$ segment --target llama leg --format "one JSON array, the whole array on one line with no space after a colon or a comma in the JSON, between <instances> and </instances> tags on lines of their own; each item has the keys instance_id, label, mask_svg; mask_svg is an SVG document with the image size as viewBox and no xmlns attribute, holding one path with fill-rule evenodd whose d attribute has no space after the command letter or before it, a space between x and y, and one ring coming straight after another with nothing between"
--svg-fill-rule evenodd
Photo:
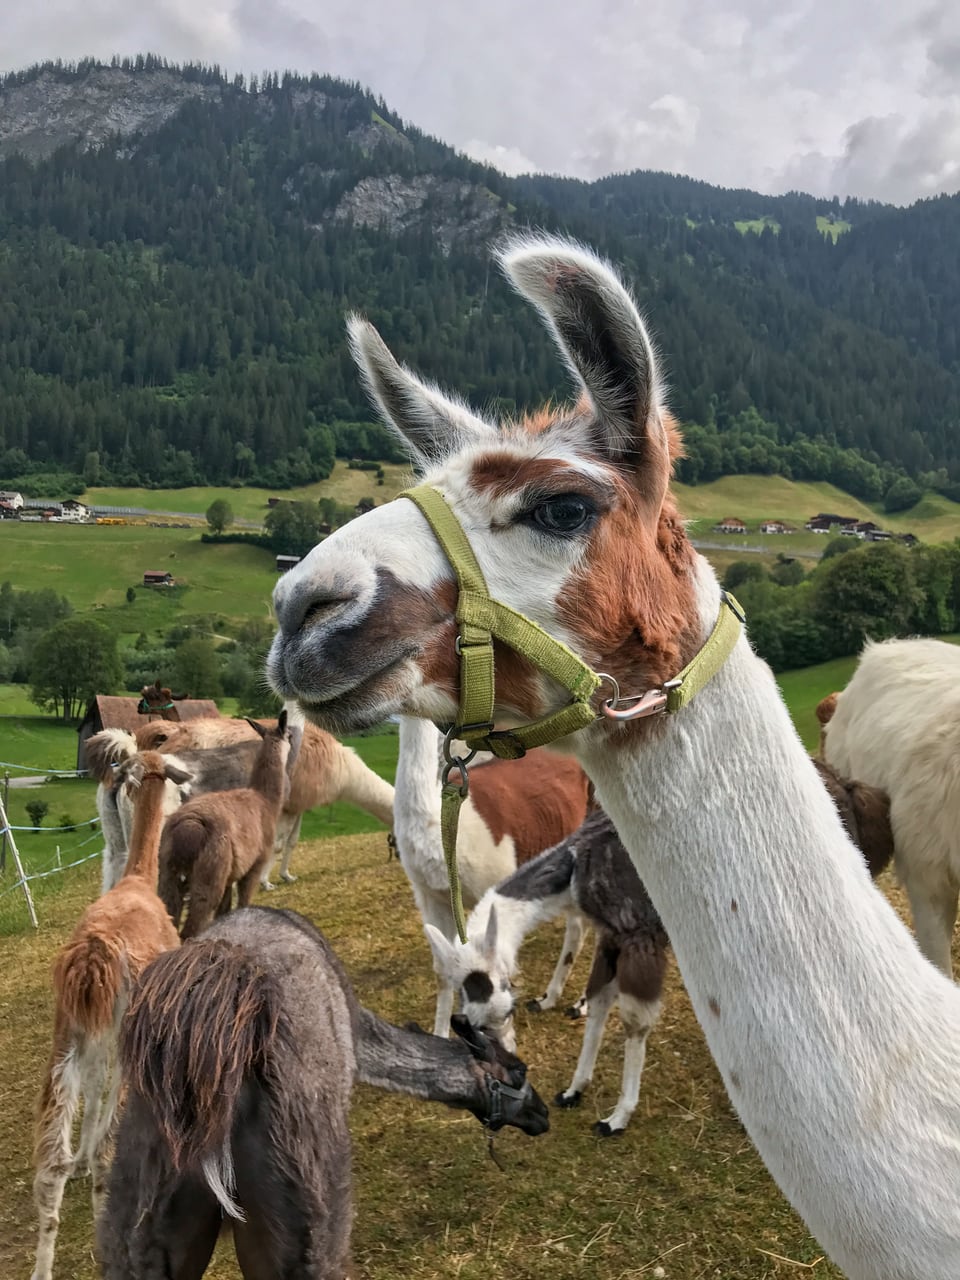
<instances>
[{"instance_id":1,"label":"llama leg","mask_svg":"<svg viewBox=\"0 0 960 1280\"><path fill-rule=\"evenodd\" d=\"M566 981L582 947L585 930L585 921L578 912L568 912L565 931L559 959L543 996L528 1002L527 1009L532 1012L539 1012L553 1008L560 1000Z\"/></svg>"},{"instance_id":2,"label":"llama leg","mask_svg":"<svg viewBox=\"0 0 960 1280\"><path fill-rule=\"evenodd\" d=\"M289 865L291 856L299 841L302 821L302 814L298 814L291 825L284 842L280 873L280 879L287 883L293 883L298 878L289 872Z\"/></svg>"},{"instance_id":3,"label":"llama leg","mask_svg":"<svg viewBox=\"0 0 960 1280\"><path fill-rule=\"evenodd\" d=\"M452 941L457 936L455 923L449 899L445 896L436 896L414 884L414 892L424 923L433 925L447 938ZM450 1021L454 1010L455 998L454 988L446 976L437 972L438 988L433 1035L445 1038L450 1035Z\"/></svg>"},{"instance_id":4,"label":"llama leg","mask_svg":"<svg viewBox=\"0 0 960 1280\"><path fill-rule=\"evenodd\" d=\"M255 889L259 881L267 860L258 859L254 866L237 881L237 904L238 908L248 907L251 903ZM230 893L230 885L226 892Z\"/></svg>"},{"instance_id":5,"label":"llama leg","mask_svg":"<svg viewBox=\"0 0 960 1280\"><path fill-rule=\"evenodd\" d=\"M95 1150L98 1144L102 1120L103 1094L108 1072L110 1056L109 1044L105 1036L86 1039L78 1053L78 1065L83 1101L83 1113L77 1151L73 1164L72 1176L82 1176L93 1171Z\"/></svg>"},{"instance_id":6,"label":"llama leg","mask_svg":"<svg viewBox=\"0 0 960 1280\"><path fill-rule=\"evenodd\" d=\"M121 1085L121 1072L115 1053L107 1065L107 1088L101 1111L100 1124L91 1161L92 1183L91 1187L92 1213L94 1224L98 1221L105 1205L110 1164L110 1157Z\"/></svg>"},{"instance_id":7,"label":"llama leg","mask_svg":"<svg viewBox=\"0 0 960 1280\"><path fill-rule=\"evenodd\" d=\"M659 1017L662 1006L660 1001L644 1002L622 992L619 996L619 1006L625 1033L624 1061L621 1093L613 1112L604 1120L598 1121L594 1126L594 1132L600 1136L614 1136L624 1131L638 1103L648 1035Z\"/></svg>"},{"instance_id":8,"label":"llama leg","mask_svg":"<svg viewBox=\"0 0 960 1280\"><path fill-rule=\"evenodd\" d=\"M232 908L232 897L233 887L231 883L226 889L217 908L216 914L218 918L230 912Z\"/></svg>"},{"instance_id":9,"label":"llama leg","mask_svg":"<svg viewBox=\"0 0 960 1280\"><path fill-rule=\"evenodd\" d=\"M571 1083L567 1089L557 1094L554 1100L556 1105L567 1108L579 1105L583 1093L591 1081L609 1013L617 996L617 986L615 978L610 978L606 983L598 988L592 982L588 988L589 1007L580 1054Z\"/></svg>"},{"instance_id":10,"label":"llama leg","mask_svg":"<svg viewBox=\"0 0 960 1280\"><path fill-rule=\"evenodd\" d=\"M81 1081L76 1049L63 1034L56 1036L47 1078L44 1084L36 1130L34 1196L38 1220L38 1242L35 1266L31 1280L51 1280L60 1209L65 1185L72 1167L70 1140L72 1125L80 1097Z\"/></svg>"},{"instance_id":11,"label":"llama leg","mask_svg":"<svg viewBox=\"0 0 960 1280\"><path fill-rule=\"evenodd\" d=\"M951 941L958 910L958 888L945 877L934 880L924 877L904 875L904 884L910 901L917 942L924 955L948 976L952 977Z\"/></svg>"}]
</instances>

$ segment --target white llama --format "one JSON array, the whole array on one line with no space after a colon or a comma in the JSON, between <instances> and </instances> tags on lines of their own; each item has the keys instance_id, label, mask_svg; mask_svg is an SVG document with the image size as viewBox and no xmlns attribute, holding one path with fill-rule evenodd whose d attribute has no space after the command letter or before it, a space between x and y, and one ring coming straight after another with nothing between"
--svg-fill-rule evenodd
<instances>
[{"instance_id":1,"label":"white llama","mask_svg":"<svg viewBox=\"0 0 960 1280\"><path fill-rule=\"evenodd\" d=\"M493 598L524 614L609 677L651 717L620 723L609 718L622 704L596 705L598 720L569 740L618 830L667 928L683 978L733 1103L773 1177L849 1280L956 1280L960 1267L960 991L923 957L908 929L873 885L794 729L771 673L742 635L694 698L667 716L668 684L703 650L725 608L713 569L690 545L668 486L679 435L665 407L656 358L635 304L614 271L588 252L561 240L531 239L517 243L503 258L513 284L538 306L578 383L579 402L533 424L486 422L399 366L371 326L354 319L350 331L364 377L383 413L407 440L426 482L440 491L468 537ZM363 515L329 537L279 581L274 594L279 627L267 664L272 684L330 730L347 732L399 711L448 723L458 714L455 572L416 504L401 499ZM498 648L496 715L514 724L557 711L570 700L566 690Z\"/></svg>"},{"instance_id":2,"label":"white llama","mask_svg":"<svg viewBox=\"0 0 960 1280\"><path fill-rule=\"evenodd\" d=\"M957 913L960 884L960 647L933 639L906 639L866 645L851 680L836 701L836 708L823 731L823 757L840 771L888 792L895 866L910 900L917 940L923 953L947 975L952 975L951 940Z\"/></svg>"}]
</instances>

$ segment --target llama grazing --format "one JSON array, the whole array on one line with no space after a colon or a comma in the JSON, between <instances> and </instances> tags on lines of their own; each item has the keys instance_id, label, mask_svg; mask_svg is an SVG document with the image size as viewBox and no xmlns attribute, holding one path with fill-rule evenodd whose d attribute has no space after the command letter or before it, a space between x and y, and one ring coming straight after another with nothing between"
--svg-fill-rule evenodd
<instances>
[{"instance_id":1,"label":"llama grazing","mask_svg":"<svg viewBox=\"0 0 960 1280\"><path fill-rule=\"evenodd\" d=\"M598 716L566 743L586 770L664 921L684 982L733 1104L773 1177L848 1280L956 1280L960 1238L960 990L922 956L907 928L872 882L800 741L768 666L756 657L708 562L691 547L669 486L680 433L666 407L656 356L634 302L615 272L591 253L562 239L529 238L506 250L501 261L517 289L537 306L577 382L577 403L546 410L531 422L488 422L399 366L373 327L354 317L350 337L367 386L388 422L405 438L425 484L438 488L484 573L491 598L531 619L607 678L589 704ZM312 720L344 734L398 712L448 723L457 717L460 691L456 574L417 503L402 498L362 515L328 537L277 583L273 595L279 626L268 660L268 679L282 697L298 698ZM500 645L495 649L496 718L514 726L574 707L567 690ZM873 737L885 750L907 729L922 697L912 696L891 731ZM943 758L931 770L943 810ZM878 786L882 780L835 759L842 769ZM947 692L941 682L928 702L942 709ZM696 676L674 683L690 662Z\"/></svg>"},{"instance_id":2,"label":"llama grazing","mask_svg":"<svg viewBox=\"0 0 960 1280\"><path fill-rule=\"evenodd\" d=\"M659 1016L669 942L663 924L608 815L596 809L573 835L523 866L485 894L469 917L467 943L451 942L430 926L426 926L439 973L460 993L462 1011L472 1025L498 1037L512 1051L515 1047L512 989L520 946L529 931L565 911L576 910L596 929L595 953L586 991L587 1012L581 1051L570 1086L554 1097L556 1106L576 1107L592 1079L610 1009L617 1002L625 1034L623 1076L620 1096L611 1114L593 1125L599 1137L623 1133L637 1105L648 1037ZM893 851L885 795L874 789L844 780L818 761L816 766L848 832L874 876L888 864ZM567 1014L579 1018L581 1009L575 1005ZM527 1007L540 1009L536 1000Z\"/></svg>"},{"instance_id":3,"label":"llama grazing","mask_svg":"<svg viewBox=\"0 0 960 1280\"><path fill-rule=\"evenodd\" d=\"M120 882L86 909L71 937L57 955L53 976L56 1002L53 1045L40 1097L36 1129L34 1193L39 1222L38 1248L32 1280L50 1280L64 1186L71 1173L88 1168L92 1175L93 1214L96 1219L103 1200L107 1148L118 1098L119 1078L115 1058L117 1028L133 983L144 968L162 952L178 946L179 938L156 891L158 854L163 816L163 790L167 778L179 784L187 778L172 761L156 753L145 753L124 763L122 785L137 793L136 815L127 865ZM83 1116L76 1158L71 1155L71 1130L81 1095L83 1099Z\"/></svg>"},{"instance_id":4,"label":"llama grazing","mask_svg":"<svg viewBox=\"0 0 960 1280\"><path fill-rule=\"evenodd\" d=\"M274 847L277 822L289 785L286 767L292 744L285 709L274 728L255 727L262 739L252 770L248 787L204 794L187 801L173 812L165 823L160 850L159 893L175 925L179 928L185 893L189 891L189 903L182 938L196 937L217 915L229 910L233 884L237 884L238 906L247 906Z\"/></svg>"},{"instance_id":5,"label":"llama grazing","mask_svg":"<svg viewBox=\"0 0 960 1280\"><path fill-rule=\"evenodd\" d=\"M107 1208L98 1225L104 1280L197 1280L205 1271L225 1220L231 1224L238 1262L246 1280L285 1276L306 1280L343 1280L349 1269L352 1184L348 1110L353 1080L470 1110L494 1130L507 1123L535 1135L548 1129L547 1109L527 1081L523 1063L461 1021L456 1042L392 1026L359 1005L334 951L310 922L293 912L254 908L233 913L146 971L122 1027L121 1056L128 1097L117 1135Z\"/></svg>"},{"instance_id":6,"label":"llama grazing","mask_svg":"<svg viewBox=\"0 0 960 1280\"><path fill-rule=\"evenodd\" d=\"M960 884L960 647L934 639L906 639L867 644L846 689L837 697L835 711L824 727L824 758L841 771L884 789L889 795L896 870L909 898L917 941L924 955L948 976L952 974L951 941L957 913Z\"/></svg>"},{"instance_id":7,"label":"llama grazing","mask_svg":"<svg viewBox=\"0 0 960 1280\"><path fill-rule=\"evenodd\" d=\"M589 809L589 783L575 760L534 752L518 762L489 761L470 768L470 792L462 807L457 842L457 860L464 902L469 906L518 865L524 863L578 828ZM447 940L457 937L440 829L441 734L425 721L402 717L400 722L394 827L398 853L425 925L434 926ZM541 1007L548 1008L555 1004L582 944L583 926L578 913L570 913L560 957ZM454 1005L454 989L439 968L434 1035L446 1035Z\"/></svg>"},{"instance_id":8,"label":"llama grazing","mask_svg":"<svg viewBox=\"0 0 960 1280\"><path fill-rule=\"evenodd\" d=\"M334 736L307 723L291 779L290 791L278 823L277 845L280 855L280 879L291 884L296 878L289 870L290 859L299 839L303 813L311 809L339 802L352 803L390 826L393 821L394 788L365 764L354 750L341 744ZM139 748L171 751L180 754L186 750L226 746L256 739L246 720L206 717L179 724L157 721L140 727L136 735ZM267 866L261 881L264 888L271 889Z\"/></svg>"}]
</instances>

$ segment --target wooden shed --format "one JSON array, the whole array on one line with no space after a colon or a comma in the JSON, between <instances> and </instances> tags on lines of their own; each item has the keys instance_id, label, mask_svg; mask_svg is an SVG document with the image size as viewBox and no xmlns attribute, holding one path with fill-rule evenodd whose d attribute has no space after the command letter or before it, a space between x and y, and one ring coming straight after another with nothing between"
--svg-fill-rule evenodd
<instances>
[{"instance_id":1,"label":"wooden shed","mask_svg":"<svg viewBox=\"0 0 960 1280\"><path fill-rule=\"evenodd\" d=\"M138 712L140 699L136 697L98 695L90 703L83 719L78 727L77 771L86 770L85 745L87 739L104 729L118 729L134 733L150 718ZM213 699L183 699L176 702L179 719L183 721L221 715Z\"/></svg>"}]
</instances>

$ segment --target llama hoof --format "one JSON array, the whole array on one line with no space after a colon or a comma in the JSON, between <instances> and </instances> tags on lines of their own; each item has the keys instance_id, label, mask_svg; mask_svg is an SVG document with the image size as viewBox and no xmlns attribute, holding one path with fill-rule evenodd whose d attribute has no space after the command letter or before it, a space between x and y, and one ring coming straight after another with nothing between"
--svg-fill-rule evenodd
<instances>
[{"instance_id":1,"label":"llama hoof","mask_svg":"<svg viewBox=\"0 0 960 1280\"><path fill-rule=\"evenodd\" d=\"M297 877L291 873L287 872L281 872L281 880L288 884L296 883Z\"/></svg>"},{"instance_id":2,"label":"llama hoof","mask_svg":"<svg viewBox=\"0 0 960 1280\"><path fill-rule=\"evenodd\" d=\"M263 890L268 891L273 891L276 887L271 881L266 880L261 882L261 886Z\"/></svg>"},{"instance_id":3,"label":"llama hoof","mask_svg":"<svg viewBox=\"0 0 960 1280\"><path fill-rule=\"evenodd\" d=\"M554 1099L554 1105L566 1109L571 1109L579 1106L582 1098L582 1091L578 1091L571 1093L559 1092Z\"/></svg>"},{"instance_id":4,"label":"llama hoof","mask_svg":"<svg viewBox=\"0 0 960 1280\"><path fill-rule=\"evenodd\" d=\"M572 1005L565 1010L565 1016L572 1020L578 1020L587 1016L588 1005L585 997L581 997Z\"/></svg>"},{"instance_id":5,"label":"llama hoof","mask_svg":"<svg viewBox=\"0 0 960 1280\"><path fill-rule=\"evenodd\" d=\"M533 1013L544 1012L544 1003L545 997L529 999L526 1003L526 1011Z\"/></svg>"},{"instance_id":6,"label":"llama hoof","mask_svg":"<svg viewBox=\"0 0 960 1280\"><path fill-rule=\"evenodd\" d=\"M616 1129L612 1128L608 1122L602 1120L596 1122L593 1126L593 1132L596 1136L605 1138L614 1137L621 1137L625 1132L624 1128Z\"/></svg>"},{"instance_id":7,"label":"llama hoof","mask_svg":"<svg viewBox=\"0 0 960 1280\"><path fill-rule=\"evenodd\" d=\"M80 1180L85 1178L90 1175L91 1171L88 1161L79 1157L71 1162L67 1175L69 1180Z\"/></svg>"}]
</instances>

